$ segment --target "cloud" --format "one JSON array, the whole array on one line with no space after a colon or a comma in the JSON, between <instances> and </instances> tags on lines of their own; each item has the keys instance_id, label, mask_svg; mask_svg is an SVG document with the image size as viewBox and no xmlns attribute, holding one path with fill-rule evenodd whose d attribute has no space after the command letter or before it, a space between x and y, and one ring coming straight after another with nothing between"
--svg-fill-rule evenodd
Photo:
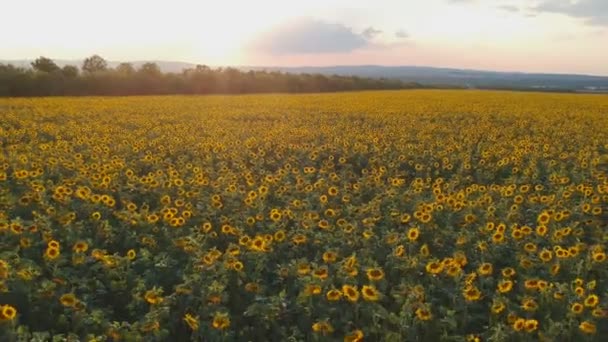
<instances>
[{"instance_id":1,"label":"cloud","mask_svg":"<svg viewBox=\"0 0 608 342\"><path fill-rule=\"evenodd\" d=\"M367 46L369 39L380 32L374 28L370 27L361 34L354 33L352 29L339 23L331 23L311 18L300 18L279 25L273 29L262 34L252 41L250 46L254 51L276 55L305 54L332 53L346 53Z\"/></svg>"},{"instance_id":2,"label":"cloud","mask_svg":"<svg viewBox=\"0 0 608 342\"><path fill-rule=\"evenodd\" d=\"M407 38L408 38L411 36L404 30L401 29L395 32L395 37L402 39Z\"/></svg>"},{"instance_id":3,"label":"cloud","mask_svg":"<svg viewBox=\"0 0 608 342\"><path fill-rule=\"evenodd\" d=\"M370 26L363 31L361 35L365 38L369 40L373 39L375 36L382 33L382 31L374 28Z\"/></svg>"},{"instance_id":4,"label":"cloud","mask_svg":"<svg viewBox=\"0 0 608 342\"><path fill-rule=\"evenodd\" d=\"M513 5L500 5L502 6L498 6L498 9L509 12L519 12L520 10L521 9L517 6Z\"/></svg>"},{"instance_id":5,"label":"cloud","mask_svg":"<svg viewBox=\"0 0 608 342\"><path fill-rule=\"evenodd\" d=\"M554 13L562 14L586 20L589 24L594 25L608 26L608 1L604 0L580 0L575 2L568 0L546 0L534 8L537 12Z\"/></svg>"}]
</instances>

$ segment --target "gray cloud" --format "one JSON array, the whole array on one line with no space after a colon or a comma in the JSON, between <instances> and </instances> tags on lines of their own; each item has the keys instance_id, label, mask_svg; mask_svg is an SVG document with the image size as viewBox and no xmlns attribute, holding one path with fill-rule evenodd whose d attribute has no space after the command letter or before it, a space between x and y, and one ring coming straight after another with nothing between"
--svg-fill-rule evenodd
<instances>
[{"instance_id":1,"label":"gray cloud","mask_svg":"<svg viewBox=\"0 0 608 342\"><path fill-rule=\"evenodd\" d=\"M537 12L556 13L562 14L577 18L585 19L589 24L596 25L608 25L608 1L604 0L582 0L575 2L568 0L546 0L534 8Z\"/></svg>"},{"instance_id":2,"label":"gray cloud","mask_svg":"<svg viewBox=\"0 0 608 342\"><path fill-rule=\"evenodd\" d=\"M277 55L300 54L329 53L336 53L349 52L367 46L369 39L379 32L371 27L367 29L361 34L354 33L351 28L340 24L330 23L310 18L300 18L282 24L269 31L264 33L259 36L252 42L250 47L256 51Z\"/></svg>"},{"instance_id":3,"label":"gray cloud","mask_svg":"<svg viewBox=\"0 0 608 342\"><path fill-rule=\"evenodd\" d=\"M409 34L404 30L403 31L402 29L395 32L395 36L398 38L409 38Z\"/></svg>"},{"instance_id":4,"label":"gray cloud","mask_svg":"<svg viewBox=\"0 0 608 342\"><path fill-rule=\"evenodd\" d=\"M363 31L361 35L365 38L369 40L374 38L377 35L382 33L382 31L374 28L372 27L368 27Z\"/></svg>"}]
</instances>

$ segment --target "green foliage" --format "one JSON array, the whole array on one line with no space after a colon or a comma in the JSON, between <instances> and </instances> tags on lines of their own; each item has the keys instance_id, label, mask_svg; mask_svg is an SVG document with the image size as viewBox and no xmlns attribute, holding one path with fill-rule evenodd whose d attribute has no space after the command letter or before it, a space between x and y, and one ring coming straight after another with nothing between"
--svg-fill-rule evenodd
<instances>
[{"instance_id":1,"label":"green foliage","mask_svg":"<svg viewBox=\"0 0 608 342\"><path fill-rule=\"evenodd\" d=\"M193 68L185 69L180 73L163 73L157 63L147 62L137 69L130 63L121 63L115 68L108 68L107 62L100 56L94 55L84 60L81 74L76 66L66 66L61 69L50 59L41 57L31 64L34 70L0 64L0 96L9 97L34 96L124 95L203 94L283 93L298 93L348 91L362 90L419 88L418 84L406 83L396 80L339 76L335 75L329 76L317 74L296 74L262 71L243 71L231 67L213 69L204 65L198 65Z\"/></svg>"}]
</instances>

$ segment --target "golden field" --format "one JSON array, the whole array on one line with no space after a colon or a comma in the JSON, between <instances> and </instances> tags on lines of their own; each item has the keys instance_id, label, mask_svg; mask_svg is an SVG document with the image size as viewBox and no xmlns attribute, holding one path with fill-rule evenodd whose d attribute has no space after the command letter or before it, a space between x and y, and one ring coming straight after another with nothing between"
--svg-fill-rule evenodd
<instances>
[{"instance_id":1,"label":"golden field","mask_svg":"<svg viewBox=\"0 0 608 342\"><path fill-rule=\"evenodd\" d=\"M148 341L600 341L608 334L608 207L608 96L466 91L421 90L310 95L254 95L248 96L0 99L0 340Z\"/></svg>"}]
</instances>

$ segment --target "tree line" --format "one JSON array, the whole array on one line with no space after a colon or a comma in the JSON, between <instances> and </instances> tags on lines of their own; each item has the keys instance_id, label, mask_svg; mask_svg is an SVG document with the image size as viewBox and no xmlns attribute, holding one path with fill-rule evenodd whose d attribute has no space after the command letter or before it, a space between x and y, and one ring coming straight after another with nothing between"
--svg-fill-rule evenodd
<instances>
[{"instance_id":1,"label":"tree line","mask_svg":"<svg viewBox=\"0 0 608 342\"><path fill-rule=\"evenodd\" d=\"M213 68L203 65L197 65L192 68L183 69L181 73L162 72L158 64L151 62L145 63L136 69L132 63L122 63L111 69L106 60L96 54L85 59L80 68L73 65L59 66L51 59L41 56L31 63L31 68L17 67L13 65L0 64L0 96L8 97L33 96L72 96L95 95L150 95L173 94L233 94L283 92L293 93L310 92L329 92L362 90L418 88L419 84L402 82L398 80L363 78L364 77L314 74L295 74L276 71L242 71L233 67Z\"/></svg>"}]
</instances>

